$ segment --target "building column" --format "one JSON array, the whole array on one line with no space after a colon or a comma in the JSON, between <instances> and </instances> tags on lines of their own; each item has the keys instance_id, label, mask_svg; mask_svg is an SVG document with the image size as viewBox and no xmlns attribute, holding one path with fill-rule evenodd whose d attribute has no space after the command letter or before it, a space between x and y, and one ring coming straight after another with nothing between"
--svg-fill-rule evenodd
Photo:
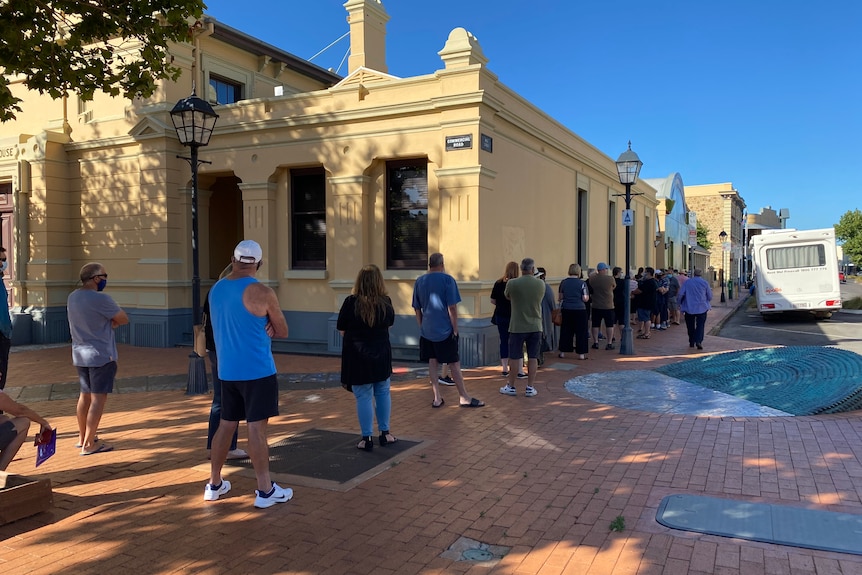
<instances>
[{"instance_id":1,"label":"building column","mask_svg":"<svg viewBox=\"0 0 862 575\"><path fill-rule=\"evenodd\" d=\"M243 239L253 240L261 245L263 252L263 262L257 277L264 282L278 282L278 267L281 255L276 230L276 208L277 184L268 182L244 183L237 184L242 194L242 207Z\"/></svg>"},{"instance_id":2,"label":"building column","mask_svg":"<svg viewBox=\"0 0 862 575\"><path fill-rule=\"evenodd\" d=\"M344 299L350 294L355 281L356 275L361 267L370 261L370 241L369 226L373 216L373 210L370 200L371 177L363 175L329 177L328 182L331 193L331 202L326 203L334 215L327 229L327 270L331 274L329 284L336 295L333 309L337 311L329 318L329 334L328 351L339 352L342 346L341 334L336 330L337 316ZM385 269L385 265L380 265L381 269Z\"/></svg>"}]
</instances>

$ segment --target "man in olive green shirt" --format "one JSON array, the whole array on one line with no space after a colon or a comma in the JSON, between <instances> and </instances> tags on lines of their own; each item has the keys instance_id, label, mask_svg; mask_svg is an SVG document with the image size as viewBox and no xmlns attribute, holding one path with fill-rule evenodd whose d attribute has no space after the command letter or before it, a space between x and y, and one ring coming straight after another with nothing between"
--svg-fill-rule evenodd
<instances>
[{"instance_id":1,"label":"man in olive green shirt","mask_svg":"<svg viewBox=\"0 0 862 575\"><path fill-rule=\"evenodd\" d=\"M597 265L597 271L588 281L592 294L591 318L593 349L599 349L598 338L603 319L608 339L605 349L610 350L614 349L613 342L616 338L616 333L613 292L617 282L609 272L608 264L601 262Z\"/></svg>"},{"instance_id":2,"label":"man in olive green shirt","mask_svg":"<svg viewBox=\"0 0 862 575\"><path fill-rule=\"evenodd\" d=\"M533 385L538 367L538 356L540 352L542 329L542 301L545 294L545 282L534 276L535 264L533 258L524 258L520 264L521 276L507 281L504 293L511 302L511 315L509 327L509 359L520 361L523 356L523 348L526 343L528 362L528 384L525 391L527 398L538 394ZM507 385L500 389L501 393L507 395L518 395L514 385L516 374L515 370L510 370Z\"/></svg>"}]
</instances>

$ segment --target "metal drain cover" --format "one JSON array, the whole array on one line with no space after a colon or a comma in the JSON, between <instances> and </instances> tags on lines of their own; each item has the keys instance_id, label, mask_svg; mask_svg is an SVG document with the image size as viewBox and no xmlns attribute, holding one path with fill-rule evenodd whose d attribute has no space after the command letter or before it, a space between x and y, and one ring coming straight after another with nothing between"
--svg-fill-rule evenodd
<instances>
[{"instance_id":1,"label":"metal drain cover","mask_svg":"<svg viewBox=\"0 0 862 575\"><path fill-rule=\"evenodd\" d=\"M469 561L489 561L494 559L494 555L487 550L483 549L468 549L462 553L462 560Z\"/></svg>"}]
</instances>

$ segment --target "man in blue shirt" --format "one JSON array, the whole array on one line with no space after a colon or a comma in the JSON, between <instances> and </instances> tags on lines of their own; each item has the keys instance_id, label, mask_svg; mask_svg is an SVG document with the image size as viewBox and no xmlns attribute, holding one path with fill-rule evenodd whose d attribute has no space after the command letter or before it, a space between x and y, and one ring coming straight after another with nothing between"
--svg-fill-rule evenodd
<instances>
[{"instance_id":1,"label":"man in blue shirt","mask_svg":"<svg viewBox=\"0 0 862 575\"><path fill-rule=\"evenodd\" d=\"M438 371L440 363L447 363L452 377L460 395L460 406L465 407L484 407L484 403L468 394L464 385L460 364L458 341L458 320L457 305L461 300L458 288L454 278L445 272L443 256L440 252L429 256L429 271L415 281L412 303L420 330L420 361L427 361L429 365L429 375L434 395L433 408L442 407L444 403L438 382Z\"/></svg>"},{"instance_id":2,"label":"man in blue shirt","mask_svg":"<svg viewBox=\"0 0 862 575\"><path fill-rule=\"evenodd\" d=\"M694 276L685 282L680 289L677 297L680 309L685 315L690 348L696 346L699 351L703 349L702 344L704 336L707 313L711 308L711 300L713 296L710 286L702 277L702 270L697 268L694 271Z\"/></svg>"}]
</instances>

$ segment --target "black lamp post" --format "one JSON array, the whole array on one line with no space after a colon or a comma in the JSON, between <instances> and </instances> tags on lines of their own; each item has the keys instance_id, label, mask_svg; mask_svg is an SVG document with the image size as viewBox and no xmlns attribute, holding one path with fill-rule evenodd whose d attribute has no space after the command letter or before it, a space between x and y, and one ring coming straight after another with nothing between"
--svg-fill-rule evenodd
<instances>
[{"instance_id":1,"label":"black lamp post","mask_svg":"<svg viewBox=\"0 0 862 575\"><path fill-rule=\"evenodd\" d=\"M624 221L625 229L625 270L624 303L624 314L620 348L620 355L634 355L632 329L630 325L631 306L630 287L630 272L631 268L630 257L630 233L632 221L631 210L631 186L635 184L640 170L643 165L636 153L631 150L631 142L629 141L627 151L621 154L616 163L620 183L625 185L625 215Z\"/></svg>"},{"instance_id":2,"label":"black lamp post","mask_svg":"<svg viewBox=\"0 0 862 575\"><path fill-rule=\"evenodd\" d=\"M719 279L721 286L720 302L722 303L726 302L725 287L725 279L724 281L725 273L725 248L724 244L727 238L727 234L723 229L719 236L722 246L722 257L721 268L719 276Z\"/></svg>"},{"instance_id":3,"label":"black lamp post","mask_svg":"<svg viewBox=\"0 0 862 575\"><path fill-rule=\"evenodd\" d=\"M198 238L198 164L211 162L198 160L198 148L208 144L218 116L208 102L196 96L193 89L192 95L178 102L170 112L171 118L181 144L190 147L190 157L176 156L189 162L192 174L192 250L193 268L192 291L193 335L201 329L201 314L200 291ZM197 354L194 348L190 355L189 376L187 386L187 394L203 394L208 392L208 385L204 358Z\"/></svg>"}]
</instances>

